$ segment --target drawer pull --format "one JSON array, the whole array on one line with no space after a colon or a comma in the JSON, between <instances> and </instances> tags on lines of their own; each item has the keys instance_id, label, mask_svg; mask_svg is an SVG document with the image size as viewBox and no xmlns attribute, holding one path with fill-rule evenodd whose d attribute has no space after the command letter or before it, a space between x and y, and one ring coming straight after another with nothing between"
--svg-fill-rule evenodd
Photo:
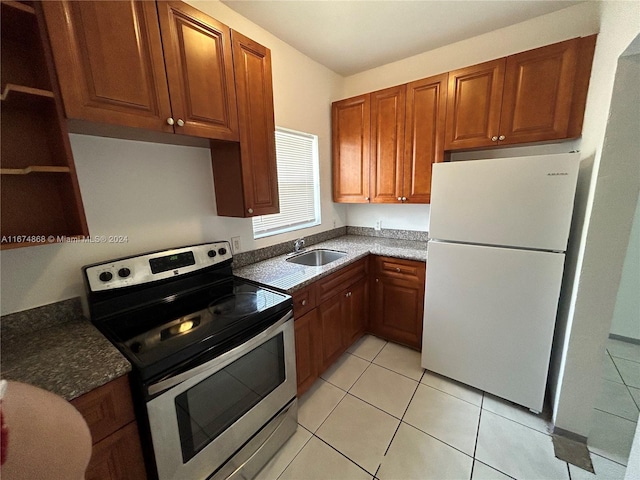
<instances>
[{"instance_id":1,"label":"drawer pull","mask_svg":"<svg viewBox=\"0 0 640 480\"><path fill-rule=\"evenodd\" d=\"M305 306L307 302L306 299L304 299L301 301L301 305L304 306Z\"/></svg>"}]
</instances>

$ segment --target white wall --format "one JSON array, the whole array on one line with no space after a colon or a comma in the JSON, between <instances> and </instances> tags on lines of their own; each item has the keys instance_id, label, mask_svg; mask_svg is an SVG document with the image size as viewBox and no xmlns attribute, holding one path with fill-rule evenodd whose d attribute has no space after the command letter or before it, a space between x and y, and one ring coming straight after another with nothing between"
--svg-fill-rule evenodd
<instances>
[{"instance_id":1,"label":"white wall","mask_svg":"<svg viewBox=\"0 0 640 480\"><path fill-rule=\"evenodd\" d=\"M554 422L558 427L588 437L593 403L598 390L604 344L610 328L618 286L640 185L639 142L638 132L639 128L640 80L637 58L617 59L640 33L640 2L600 2L600 33L597 43L583 130L582 155L586 160L582 162L574 216L574 226L570 240L557 328L563 335L557 336L551 372L555 385L552 392L554 405Z\"/></svg>"},{"instance_id":2,"label":"white wall","mask_svg":"<svg viewBox=\"0 0 640 480\"><path fill-rule=\"evenodd\" d=\"M277 126L318 134L322 201L322 224L302 231L270 237L254 241L250 219L233 219L216 216L214 193L209 149L166 145L72 134L71 141L88 222L91 235L127 235L130 242L123 244L59 244L0 251L1 273L0 314L6 314L78 296L82 293L80 267L87 264L156 249L240 236L243 250L254 249L345 225L346 213L343 206L331 203L330 103L339 93L342 86L342 77L318 64L217 1L191 2L195 7L270 48L272 52L275 117Z\"/></svg>"},{"instance_id":3,"label":"white wall","mask_svg":"<svg viewBox=\"0 0 640 480\"><path fill-rule=\"evenodd\" d=\"M615 306L612 324L610 333L629 338L640 340L640 196L636 208L635 215L624 264Z\"/></svg>"},{"instance_id":4,"label":"white wall","mask_svg":"<svg viewBox=\"0 0 640 480\"><path fill-rule=\"evenodd\" d=\"M345 78L342 94L333 101L423 78L568 39L598 33L598 2L586 2L581 4L488 33L379 67ZM393 211L390 205L370 204L353 204L347 206L347 221L349 225L372 227L377 219L386 217L391 212L394 216L382 228L391 228L427 231L429 210L427 205L419 206L397 205ZM561 153L579 148L580 141L575 141L540 147L523 147L507 149L479 151L453 155L452 160L479 158L493 158L499 156L521 156L546 153Z\"/></svg>"}]
</instances>

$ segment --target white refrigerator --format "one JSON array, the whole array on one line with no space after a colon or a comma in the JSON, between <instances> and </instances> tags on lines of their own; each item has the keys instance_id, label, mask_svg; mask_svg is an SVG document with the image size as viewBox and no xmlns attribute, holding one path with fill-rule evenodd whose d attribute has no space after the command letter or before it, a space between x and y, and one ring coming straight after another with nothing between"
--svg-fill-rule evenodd
<instances>
[{"instance_id":1,"label":"white refrigerator","mask_svg":"<svg viewBox=\"0 0 640 480\"><path fill-rule=\"evenodd\" d=\"M433 167L422 352L422 366L429 370L527 407L536 412L542 412L555 323L579 167L579 154L572 153L540 156L453 162L437 164Z\"/></svg>"}]
</instances>

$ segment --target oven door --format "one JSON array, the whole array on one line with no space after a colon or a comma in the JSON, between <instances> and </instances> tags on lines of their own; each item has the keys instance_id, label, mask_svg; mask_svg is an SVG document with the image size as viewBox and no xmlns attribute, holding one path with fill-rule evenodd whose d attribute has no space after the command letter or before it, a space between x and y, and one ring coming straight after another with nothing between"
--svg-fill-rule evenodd
<instances>
[{"instance_id":1,"label":"oven door","mask_svg":"<svg viewBox=\"0 0 640 480\"><path fill-rule=\"evenodd\" d=\"M241 345L191 370L149 386L150 394L165 391L147 403L147 410L159 479L205 479L218 469L296 396L296 381L293 313L289 311L281 320Z\"/></svg>"}]
</instances>

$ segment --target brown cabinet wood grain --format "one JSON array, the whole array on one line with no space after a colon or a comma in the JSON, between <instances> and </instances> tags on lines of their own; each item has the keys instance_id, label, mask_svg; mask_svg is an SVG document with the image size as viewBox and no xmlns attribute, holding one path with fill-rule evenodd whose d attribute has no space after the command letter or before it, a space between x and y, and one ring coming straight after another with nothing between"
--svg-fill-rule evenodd
<instances>
[{"instance_id":1,"label":"brown cabinet wood grain","mask_svg":"<svg viewBox=\"0 0 640 480\"><path fill-rule=\"evenodd\" d=\"M496 145L499 133L500 113L506 60L502 58L496 60L450 72L449 77L446 123L446 133L445 150Z\"/></svg>"},{"instance_id":2,"label":"brown cabinet wood grain","mask_svg":"<svg viewBox=\"0 0 640 480\"><path fill-rule=\"evenodd\" d=\"M318 358L319 354L318 350L320 335L318 328L318 310L314 308L305 314L300 316L296 315L294 323L295 333L296 355L297 393L299 397L308 390L318 377Z\"/></svg>"},{"instance_id":3,"label":"brown cabinet wood grain","mask_svg":"<svg viewBox=\"0 0 640 480\"><path fill-rule=\"evenodd\" d=\"M2 64L0 69L1 79L1 133L0 176L2 249L39 245L62 241L69 237L84 236L89 234L66 125L63 115L63 108L43 15L41 2L1 2L1 28Z\"/></svg>"},{"instance_id":4,"label":"brown cabinet wood grain","mask_svg":"<svg viewBox=\"0 0 640 480\"><path fill-rule=\"evenodd\" d=\"M67 117L105 123L131 126L173 133L173 127L166 122L172 116L157 12L155 2L124 1L120 2L86 1L80 2L64 0L60 1L42 2L44 9Z\"/></svg>"},{"instance_id":5,"label":"brown cabinet wood grain","mask_svg":"<svg viewBox=\"0 0 640 480\"><path fill-rule=\"evenodd\" d=\"M321 334L320 367L320 372L324 371L337 360L344 350L343 319L343 299L346 292L334 296L319 305L318 310Z\"/></svg>"},{"instance_id":6,"label":"brown cabinet wood grain","mask_svg":"<svg viewBox=\"0 0 640 480\"><path fill-rule=\"evenodd\" d=\"M368 203L370 199L369 189L370 175L370 156L369 152L371 135L371 125L370 96L368 94L332 103L332 152L333 184L333 202L352 203Z\"/></svg>"},{"instance_id":7,"label":"brown cabinet wood grain","mask_svg":"<svg viewBox=\"0 0 640 480\"><path fill-rule=\"evenodd\" d=\"M237 111L229 28L186 4L178 1L140 2L131 0L114 2L92 1L64 1L43 2L56 65L58 69L66 114L70 119L141 128L163 132L226 140L238 140Z\"/></svg>"},{"instance_id":8,"label":"brown cabinet wood grain","mask_svg":"<svg viewBox=\"0 0 640 480\"><path fill-rule=\"evenodd\" d=\"M180 1L157 1L164 52L164 56L171 102L171 109L175 124L175 132L188 135L226 140L238 140L238 126L236 104L236 96L231 47L231 31L227 26Z\"/></svg>"},{"instance_id":9,"label":"brown cabinet wood grain","mask_svg":"<svg viewBox=\"0 0 640 480\"><path fill-rule=\"evenodd\" d=\"M595 44L595 36L577 38L531 50L449 73L449 86L447 112L445 150L516 144L572 138L580 135Z\"/></svg>"},{"instance_id":10,"label":"brown cabinet wood grain","mask_svg":"<svg viewBox=\"0 0 640 480\"><path fill-rule=\"evenodd\" d=\"M443 74L412 82L407 85L405 136L404 145L405 145L402 195L407 203L430 203L432 164L444 161L444 145L448 74Z\"/></svg>"},{"instance_id":11,"label":"brown cabinet wood grain","mask_svg":"<svg viewBox=\"0 0 640 480\"><path fill-rule=\"evenodd\" d=\"M279 200L275 143L275 129L271 64L271 50L232 30L232 45L237 97L240 143L212 142L211 147L217 208L218 215L224 216L247 217L279 213Z\"/></svg>"},{"instance_id":12,"label":"brown cabinet wood grain","mask_svg":"<svg viewBox=\"0 0 640 480\"><path fill-rule=\"evenodd\" d=\"M371 203L398 203L403 195L403 158L404 152L406 85L402 85L371 93L370 97L371 119L370 171Z\"/></svg>"},{"instance_id":13,"label":"brown cabinet wood grain","mask_svg":"<svg viewBox=\"0 0 640 480\"><path fill-rule=\"evenodd\" d=\"M342 316L344 324L344 329L343 327L345 350L363 335L368 323L369 305L369 278L363 278L349 287L346 293L346 300L343 300L343 307Z\"/></svg>"},{"instance_id":14,"label":"brown cabinet wood grain","mask_svg":"<svg viewBox=\"0 0 640 480\"><path fill-rule=\"evenodd\" d=\"M371 307L373 312L370 327L371 332L386 339L418 349L421 349L423 318L425 279L425 263L379 256L374 258L373 286Z\"/></svg>"},{"instance_id":15,"label":"brown cabinet wood grain","mask_svg":"<svg viewBox=\"0 0 640 480\"><path fill-rule=\"evenodd\" d=\"M85 418L92 436L93 446L92 456L85 477L92 480L142 480L146 479L146 473L140 440L132 402L128 377L123 376L83 395L71 401L71 402Z\"/></svg>"}]
</instances>

